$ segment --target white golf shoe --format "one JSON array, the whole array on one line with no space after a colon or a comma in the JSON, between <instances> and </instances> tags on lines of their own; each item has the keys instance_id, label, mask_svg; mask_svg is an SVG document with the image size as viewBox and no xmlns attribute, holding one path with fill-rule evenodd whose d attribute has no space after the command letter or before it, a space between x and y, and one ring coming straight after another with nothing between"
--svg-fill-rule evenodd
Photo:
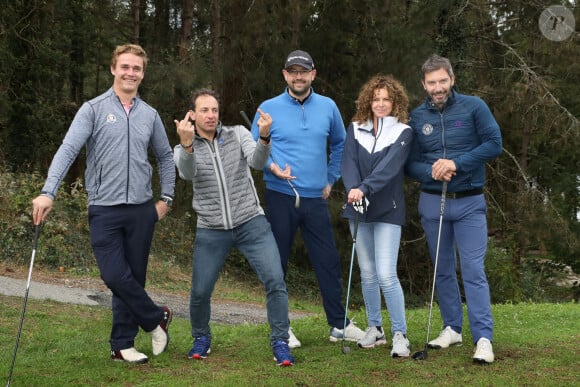
<instances>
[{"instance_id":1,"label":"white golf shoe","mask_svg":"<svg viewBox=\"0 0 580 387\"><path fill-rule=\"evenodd\" d=\"M441 332L437 338L433 340L428 343L429 348L438 349L447 348L451 345L462 345L462 334L455 332L450 326L446 326Z\"/></svg>"},{"instance_id":2,"label":"white golf shoe","mask_svg":"<svg viewBox=\"0 0 580 387\"><path fill-rule=\"evenodd\" d=\"M148 357L144 354L139 352L133 347L121 350L111 350L111 359L118 361L122 361L130 363L145 363L148 361Z\"/></svg>"},{"instance_id":3,"label":"white golf shoe","mask_svg":"<svg viewBox=\"0 0 580 387\"><path fill-rule=\"evenodd\" d=\"M343 330L344 332L344 340L346 341L357 342L363 338L366 334L361 329L356 326L354 322L351 321L346 327L345 329L340 329L335 327L331 328L329 339L332 343L333 342L341 341L343 337Z\"/></svg>"},{"instance_id":4,"label":"white golf shoe","mask_svg":"<svg viewBox=\"0 0 580 387\"><path fill-rule=\"evenodd\" d=\"M361 348L367 348L365 349L373 348L380 345L385 345L387 342L383 331L379 331L376 326L369 326L365 331L365 335L362 339L357 342L357 345Z\"/></svg>"},{"instance_id":5,"label":"white golf shoe","mask_svg":"<svg viewBox=\"0 0 580 387\"><path fill-rule=\"evenodd\" d=\"M396 331L393 337L393 343L391 353L392 358L400 357L408 357L410 354L410 343L409 341L402 332Z\"/></svg>"},{"instance_id":6,"label":"white golf shoe","mask_svg":"<svg viewBox=\"0 0 580 387\"><path fill-rule=\"evenodd\" d=\"M289 336L288 344L289 348L293 349L296 348L301 347L301 343L297 338L293 332L292 327L290 327L288 332Z\"/></svg>"},{"instance_id":7,"label":"white golf shoe","mask_svg":"<svg viewBox=\"0 0 580 387\"><path fill-rule=\"evenodd\" d=\"M489 364L494 361L494 357L493 348L491 343L489 339L485 338L481 338L477 341L475 352L473 356L473 361L477 363L485 364Z\"/></svg>"}]
</instances>

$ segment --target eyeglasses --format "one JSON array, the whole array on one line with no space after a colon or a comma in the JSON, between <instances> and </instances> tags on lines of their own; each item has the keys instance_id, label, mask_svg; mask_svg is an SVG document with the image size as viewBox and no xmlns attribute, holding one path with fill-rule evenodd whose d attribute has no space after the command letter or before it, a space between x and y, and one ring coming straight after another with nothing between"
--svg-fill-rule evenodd
<instances>
[{"instance_id":1,"label":"eyeglasses","mask_svg":"<svg viewBox=\"0 0 580 387\"><path fill-rule=\"evenodd\" d=\"M296 70L292 69L294 70L286 70L288 74L289 74L292 76L303 76L311 72L313 70Z\"/></svg>"}]
</instances>

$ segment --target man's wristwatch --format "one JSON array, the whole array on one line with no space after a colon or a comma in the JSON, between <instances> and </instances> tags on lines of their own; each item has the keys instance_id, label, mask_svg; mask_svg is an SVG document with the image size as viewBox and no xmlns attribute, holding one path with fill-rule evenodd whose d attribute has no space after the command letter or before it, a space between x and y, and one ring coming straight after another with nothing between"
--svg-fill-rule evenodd
<instances>
[{"instance_id":1,"label":"man's wristwatch","mask_svg":"<svg viewBox=\"0 0 580 387\"><path fill-rule=\"evenodd\" d=\"M173 199L171 197L165 196L163 196L159 199L162 201L170 208L171 208L173 203Z\"/></svg>"},{"instance_id":2,"label":"man's wristwatch","mask_svg":"<svg viewBox=\"0 0 580 387\"><path fill-rule=\"evenodd\" d=\"M271 134L268 134L268 136L264 136L266 137L260 135L259 138L267 143L269 143L271 139Z\"/></svg>"}]
</instances>

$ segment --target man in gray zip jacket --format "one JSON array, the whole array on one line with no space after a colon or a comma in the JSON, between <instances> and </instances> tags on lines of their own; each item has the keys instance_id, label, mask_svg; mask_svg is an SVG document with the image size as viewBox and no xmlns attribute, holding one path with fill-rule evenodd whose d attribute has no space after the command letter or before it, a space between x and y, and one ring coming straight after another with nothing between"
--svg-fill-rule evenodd
<instances>
[{"instance_id":1,"label":"man in gray zip jacket","mask_svg":"<svg viewBox=\"0 0 580 387\"><path fill-rule=\"evenodd\" d=\"M219 98L213 90L202 89L195 92L192 97L192 110L188 111L183 120L174 122L181 142L174 149L174 158L180 177L193 182L193 208L197 214L197 226L194 244L190 306L190 319L192 330L193 346L188 355L192 359L205 359L210 352L212 336L209 324L211 311L211 296L220 271L231 248L236 247L246 258L257 274L265 289L268 321L271 329L270 342L276 364L280 366L290 366L295 363L287 343L289 326L288 313L288 297L278 250L269 224L261 207L249 167L259 170L265 166L270 152L270 127L273 119L261 110L258 125L261 137L256 142L249 131L242 126L224 127L219 121Z\"/></svg>"},{"instance_id":2,"label":"man in gray zip jacket","mask_svg":"<svg viewBox=\"0 0 580 387\"><path fill-rule=\"evenodd\" d=\"M169 342L168 328L173 314L167 306L156 306L145 290L146 273L150 248L156 222L165 216L172 203L175 181L175 169L166 132L158 113L138 96L138 88L143 78L148 59L146 53L140 46L128 44L116 47L110 66L114 80L112 88L101 95L83 104L77 113L49 168L48 177L40 195L33 200L33 222L37 225L44 221L51 209L59 188L71 165L86 144L86 161L85 184L88 195L91 244L100 270L101 277L113 294L112 306L113 318L110 340L112 360L135 363L148 362L148 357L134 348L134 340L140 328L152 334L152 351L155 356L165 351ZM159 201L154 202L151 181L153 168L148 161L148 148L153 151L159 169L162 192Z\"/></svg>"}]
</instances>

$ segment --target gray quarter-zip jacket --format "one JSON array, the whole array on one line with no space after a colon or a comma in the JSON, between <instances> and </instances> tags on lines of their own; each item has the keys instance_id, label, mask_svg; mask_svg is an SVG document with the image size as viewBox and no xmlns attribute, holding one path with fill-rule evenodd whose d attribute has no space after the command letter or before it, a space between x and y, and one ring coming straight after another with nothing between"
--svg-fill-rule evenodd
<instances>
[{"instance_id":1,"label":"gray quarter-zip jacket","mask_svg":"<svg viewBox=\"0 0 580 387\"><path fill-rule=\"evenodd\" d=\"M192 206L197 214L197 226L201 228L230 230L259 215L263 215L264 211L260 205L258 196L251 173L250 167L260 171L265 166L270 152L270 146L254 141L250 132L243 126L222 127L220 122L217 128L216 136L211 142L196 135L193 142L193 153L188 153L178 144L174 149L174 159L181 179L193 181L193 199Z\"/></svg>"},{"instance_id":2,"label":"gray quarter-zip jacket","mask_svg":"<svg viewBox=\"0 0 580 387\"><path fill-rule=\"evenodd\" d=\"M141 204L154 198L151 185L153 169L148 159L148 150L151 148L159 169L161 188L161 194L173 197L175 181L175 168L172 158L172 150L163 124L157 111L137 96L134 100L128 116L117 96L111 87L107 92L83 104L75 116L71 125L52 161L42 193L54 199L61 183L82 148L86 145L87 156L86 161L85 182L89 205L111 206L121 204Z\"/></svg>"}]
</instances>

